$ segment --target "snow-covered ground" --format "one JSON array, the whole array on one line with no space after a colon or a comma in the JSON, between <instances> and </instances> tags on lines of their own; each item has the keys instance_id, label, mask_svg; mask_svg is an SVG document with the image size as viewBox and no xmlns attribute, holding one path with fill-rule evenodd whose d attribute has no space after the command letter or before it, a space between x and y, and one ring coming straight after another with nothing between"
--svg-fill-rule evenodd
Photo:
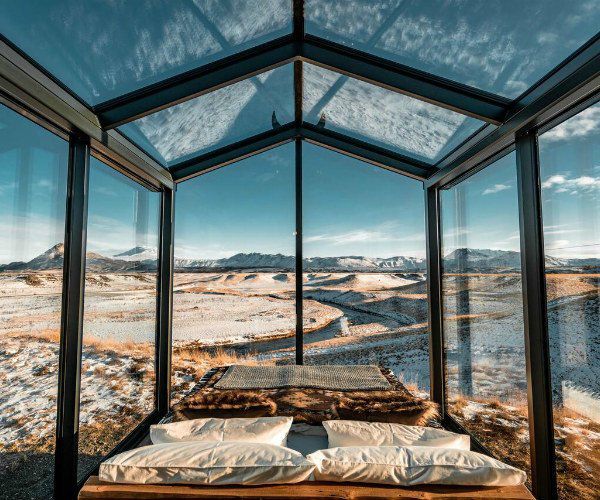
<instances>
[{"instance_id":1,"label":"snow-covered ground","mask_svg":"<svg viewBox=\"0 0 600 500\"><path fill-rule=\"evenodd\" d=\"M518 274L473 274L466 280L449 274L444 281L448 396L454 401L461 401L460 416L485 441L487 433L492 439L502 425L507 431L502 446L510 448L512 439L520 443L526 438L526 388L521 288ZM428 391L429 383L426 283L422 274L408 273L313 272L304 274L305 359L307 363L372 363L388 367L415 390ZM235 363L293 363L295 309L293 273L271 272L175 273L173 377L173 398L179 398L211 366ZM82 454L89 459L106 452L151 410L153 400L153 346L155 327L156 279L152 273L87 273L86 288L81 405ZM0 380L4 389L0 402L0 446L5 452L51 449L54 438L61 276L57 271L0 273L0 336ZM582 451L597 443L600 376L599 277L595 275L556 274L548 276L549 325L555 412L561 418L558 438L569 444L560 449L565 457L574 457L584 470L599 472L597 456ZM495 407L499 414L488 418Z\"/></svg>"}]
</instances>

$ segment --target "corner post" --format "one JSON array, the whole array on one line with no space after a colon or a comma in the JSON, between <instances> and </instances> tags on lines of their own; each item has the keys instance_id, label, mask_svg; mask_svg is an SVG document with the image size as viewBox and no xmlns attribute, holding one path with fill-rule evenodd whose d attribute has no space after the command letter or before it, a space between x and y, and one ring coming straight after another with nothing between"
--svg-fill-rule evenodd
<instances>
[{"instance_id":1,"label":"corner post","mask_svg":"<svg viewBox=\"0 0 600 500\"><path fill-rule=\"evenodd\" d=\"M523 296L526 368L528 391L528 408L533 494L540 499L548 499L557 497L550 369L550 360L548 338L544 250L541 199L541 188L536 133L532 131L516 137L517 169Z\"/></svg>"},{"instance_id":2,"label":"corner post","mask_svg":"<svg viewBox=\"0 0 600 500\"><path fill-rule=\"evenodd\" d=\"M443 310L441 278L442 277L441 258L440 199L438 187L425 187L426 228L427 276L429 323L430 394L431 400L439 404L441 418L445 418L443 354Z\"/></svg>"},{"instance_id":3,"label":"corner post","mask_svg":"<svg viewBox=\"0 0 600 500\"><path fill-rule=\"evenodd\" d=\"M301 366L304 362L303 327L303 244L302 227L303 223L302 192L302 139L298 134L295 140L295 294L296 316L295 339L295 363ZM294 120L297 134L301 129L302 124L303 78L303 67L301 61L294 61ZM304 0L293 0L293 30L295 42L300 46L304 38Z\"/></svg>"},{"instance_id":4,"label":"corner post","mask_svg":"<svg viewBox=\"0 0 600 500\"><path fill-rule=\"evenodd\" d=\"M55 479L54 484L55 498L71 499L77 495L78 436L81 357L82 346L85 276L90 146L88 136L71 136L69 147L69 155L64 247L60 344L58 380L57 415L55 460Z\"/></svg>"},{"instance_id":5,"label":"corner post","mask_svg":"<svg viewBox=\"0 0 600 500\"><path fill-rule=\"evenodd\" d=\"M172 345L172 318L173 296L174 250L174 234L175 190L164 187L162 193L161 202L159 256L158 269L158 284L157 307L158 312L157 329L156 379L157 387L156 404L158 412L161 417L167 414L170 408L171 353Z\"/></svg>"}]
</instances>

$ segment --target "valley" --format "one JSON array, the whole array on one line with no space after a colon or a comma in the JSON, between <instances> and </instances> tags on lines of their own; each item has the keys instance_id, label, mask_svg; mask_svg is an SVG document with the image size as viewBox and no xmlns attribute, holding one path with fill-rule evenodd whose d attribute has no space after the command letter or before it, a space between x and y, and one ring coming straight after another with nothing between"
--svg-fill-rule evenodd
<instances>
[{"instance_id":1,"label":"valley","mask_svg":"<svg viewBox=\"0 0 600 500\"><path fill-rule=\"evenodd\" d=\"M305 363L310 364L376 364L390 368L411 390L426 396L429 390L429 363L425 262L410 258L370 259L355 256L306 261L303 275ZM295 338L295 274L287 267L265 267L272 256L246 254L231 257L232 261L192 261L207 267L195 267L190 260L178 260L174 281L172 401L180 400L209 367L237 363L293 363ZM154 399L154 350L156 287L156 256L141 247L112 257L89 253L85 297L80 428L82 461L91 463L107 452L107 434L124 436L151 411ZM466 256L449 255L445 260L444 305L449 400L458 419L471 428L489 429L509 420L521 440L527 438L521 282L513 254L481 250ZM0 272L0 306L3 320L0 326L0 379L7 388L0 403L0 447L16 465L25 450L51 453L54 436L62 280L62 248L57 246L30 262L5 265ZM593 261L577 268L574 262L554 262L547 277L549 321L553 376L562 382L553 386L556 411L564 415L562 457L573 456L567 443L576 438L592 448L600 443L598 425L600 330L598 323L600 274ZM249 267L227 268L234 261ZM460 373L469 372L468 388ZM481 417L493 422L482 426ZM290 263L281 255L280 264ZM121 424L107 427L107 421Z\"/></svg>"}]
</instances>

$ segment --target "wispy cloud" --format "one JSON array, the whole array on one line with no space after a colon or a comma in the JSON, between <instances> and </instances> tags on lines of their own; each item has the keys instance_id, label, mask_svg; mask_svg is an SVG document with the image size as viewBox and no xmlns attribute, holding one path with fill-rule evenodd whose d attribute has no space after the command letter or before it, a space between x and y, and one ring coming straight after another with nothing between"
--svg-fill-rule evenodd
<instances>
[{"instance_id":1,"label":"wispy cloud","mask_svg":"<svg viewBox=\"0 0 600 500\"><path fill-rule=\"evenodd\" d=\"M305 243L322 242L326 242L335 245L342 245L350 243L363 242L369 241L374 242L392 241L396 239L379 231L365 230L355 230L350 232L334 234L323 234L311 236L304 238Z\"/></svg>"},{"instance_id":2,"label":"wispy cloud","mask_svg":"<svg viewBox=\"0 0 600 500\"><path fill-rule=\"evenodd\" d=\"M570 178L565 174L558 174L548 177L542 184L543 189L550 189L554 188L557 193L569 192L572 194L577 194L579 189L585 192L593 191L600 188L600 177L582 176Z\"/></svg>"},{"instance_id":3,"label":"wispy cloud","mask_svg":"<svg viewBox=\"0 0 600 500\"><path fill-rule=\"evenodd\" d=\"M304 237L304 243L324 243L337 246L355 243L375 243L398 242L424 242L425 238L424 233L402 234L402 228L396 223L387 221L373 228L362 228L350 231L337 233L333 232L323 233Z\"/></svg>"},{"instance_id":4,"label":"wispy cloud","mask_svg":"<svg viewBox=\"0 0 600 500\"><path fill-rule=\"evenodd\" d=\"M543 134L542 138L541 145L546 141L556 142L573 138L584 137L596 132L600 131L600 105L596 105L588 108L547 132Z\"/></svg>"},{"instance_id":5,"label":"wispy cloud","mask_svg":"<svg viewBox=\"0 0 600 500\"><path fill-rule=\"evenodd\" d=\"M512 187L511 186L504 184L496 184L493 186L485 189L482 193L482 195L486 195L493 194L510 189Z\"/></svg>"}]
</instances>

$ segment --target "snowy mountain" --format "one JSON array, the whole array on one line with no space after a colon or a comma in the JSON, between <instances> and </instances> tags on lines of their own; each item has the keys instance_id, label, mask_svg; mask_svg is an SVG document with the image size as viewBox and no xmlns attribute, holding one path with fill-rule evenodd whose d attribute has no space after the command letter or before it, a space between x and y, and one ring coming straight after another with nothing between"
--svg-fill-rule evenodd
<instances>
[{"instance_id":1,"label":"snowy mountain","mask_svg":"<svg viewBox=\"0 0 600 500\"><path fill-rule=\"evenodd\" d=\"M424 271L426 267L424 259L418 259L413 257L371 258L360 256L342 256L340 257L313 257L304 259L304 269L308 271L340 271L351 270L374 271ZM248 253L250 254L237 254L227 258L211 260L176 259L175 268L191 270L203 268L216 269L273 269L294 271L295 265L295 257L277 254Z\"/></svg>"},{"instance_id":2,"label":"snowy mountain","mask_svg":"<svg viewBox=\"0 0 600 500\"><path fill-rule=\"evenodd\" d=\"M157 270L156 255L153 260L139 260L107 257L94 252L86 252L86 269L98 272L117 272L140 271L148 271ZM4 265L0 265L0 271L25 271L42 270L59 269L63 266L64 258L64 244L60 243L55 245L42 254L27 262L14 262Z\"/></svg>"},{"instance_id":3,"label":"snowy mountain","mask_svg":"<svg viewBox=\"0 0 600 500\"><path fill-rule=\"evenodd\" d=\"M114 258L121 260L130 261L137 261L156 260L158 257L158 252L157 248L152 248L140 246L136 246L136 247L121 253L114 255Z\"/></svg>"},{"instance_id":4,"label":"snowy mountain","mask_svg":"<svg viewBox=\"0 0 600 500\"><path fill-rule=\"evenodd\" d=\"M443 265L445 270L456 272L461 270L467 272L486 271L521 270L521 256L520 252L499 250L481 249L472 249L460 248L446 255L443 259ZM600 267L600 259L591 258L581 259L572 259L558 258L548 255L544 258L547 268L569 268Z\"/></svg>"},{"instance_id":5,"label":"snowy mountain","mask_svg":"<svg viewBox=\"0 0 600 500\"><path fill-rule=\"evenodd\" d=\"M377 272L426 272L426 260L421 258L402 256L383 258L375 258L360 256L341 256L339 257L313 257L304 259L304 267L305 271L337 272L354 271ZM230 257L219 259L175 259L175 268L180 271L225 270L245 270L249 271L262 270L294 271L295 267L295 257L281 254L239 253ZM513 251L460 248L446 255L443 260L444 270L451 272L497 272L520 270L520 253ZM96 272L112 272L155 271L157 267L157 249L138 246L110 257L93 252L86 252L86 268ZM62 268L64 257L64 246L61 242L28 262L15 262L0 266L0 271L23 271L57 269ZM558 270L563 269L600 268L600 259L563 259L547 256L546 261L547 266Z\"/></svg>"}]
</instances>

